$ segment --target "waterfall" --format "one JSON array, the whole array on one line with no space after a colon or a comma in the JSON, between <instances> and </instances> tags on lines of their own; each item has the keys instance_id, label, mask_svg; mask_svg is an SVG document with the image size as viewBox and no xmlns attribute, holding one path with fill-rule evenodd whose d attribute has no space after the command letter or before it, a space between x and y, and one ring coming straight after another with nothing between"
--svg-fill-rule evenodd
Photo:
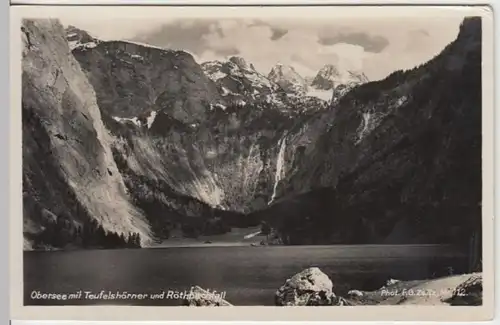
<instances>
[{"instance_id":1,"label":"waterfall","mask_svg":"<svg viewBox=\"0 0 500 325\"><path fill-rule=\"evenodd\" d=\"M274 200L276 196L277 189L279 181L284 177L284 171L285 171L284 167L285 159L284 160L286 145L286 135L282 137L278 143L280 147L279 152L277 157L276 166L275 180L273 189L273 193L271 198L268 204L271 204Z\"/></svg>"},{"instance_id":2,"label":"waterfall","mask_svg":"<svg viewBox=\"0 0 500 325\"><path fill-rule=\"evenodd\" d=\"M368 111L367 113L362 113L363 121L359 128L358 129L358 138L356 142L357 145L364 137L369 131L372 114L371 115Z\"/></svg>"}]
</instances>

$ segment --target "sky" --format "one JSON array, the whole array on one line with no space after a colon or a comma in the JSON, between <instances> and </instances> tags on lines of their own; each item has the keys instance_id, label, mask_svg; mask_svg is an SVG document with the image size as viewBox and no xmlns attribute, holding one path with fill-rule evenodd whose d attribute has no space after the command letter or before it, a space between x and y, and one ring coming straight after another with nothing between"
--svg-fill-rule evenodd
<instances>
[{"instance_id":1,"label":"sky","mask_svg":"<svg viewBox=\"0 0 500 325\"><path fill-rule=\"evenodd\" d=\"M60 18L64 25L70 24L85 30L95 37L105 40L115 39L134 40L157 46L188 51L193 55L198 63L213 60L224 60L234 55L243 57L248 63L252 63L258 71L266 75L278 63L291 65L304 77L313 77L326 64L334 64L341 70L357 70L365 73L370 80L381 80L394 71L413 67L429 60L437 54L448 44L456 38L463 17L425 17L419 16L399 17L314 19L296 18L292 20L264 18L260 19L232 18L215 19L211 18L155 19L94 19L87 17Z\"/></svg>"}]
</instances>

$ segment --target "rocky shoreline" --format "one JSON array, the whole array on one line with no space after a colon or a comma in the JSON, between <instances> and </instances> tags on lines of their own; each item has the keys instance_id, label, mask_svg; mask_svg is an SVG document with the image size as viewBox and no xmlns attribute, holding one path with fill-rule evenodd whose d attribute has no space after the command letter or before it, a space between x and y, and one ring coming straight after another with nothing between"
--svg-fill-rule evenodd
<instances>
[{"instance_id":1,"label":"rocky shoreline","mask_svg":"<svg viewBox=\"0 0 500 325\"><path fill-rule=\"evenodd\" d=\"M428 280L405 281L389 280L386 285L374 291L350 290L345 297L340 296L335 294L335 286L331 279L317 267L312 267L299 272L289 279L275 292L275 306L348 306L391 305L427 305L474 306L482 305L482 273L454 275ZM205 290L198 286L192 288L193 294L190 299L185 299L184 306L233 306L230 302L217 298L212 298L208 295L203 294Z\"/></svg>"}]
</instances>

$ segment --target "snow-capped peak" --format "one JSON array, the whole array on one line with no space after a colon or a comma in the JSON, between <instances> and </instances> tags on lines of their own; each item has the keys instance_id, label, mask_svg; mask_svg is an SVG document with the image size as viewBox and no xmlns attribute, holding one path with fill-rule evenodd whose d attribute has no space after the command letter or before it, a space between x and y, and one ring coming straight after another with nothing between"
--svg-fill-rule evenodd
<instances>
[{"instance_id":1,"label":"snow-capped peak","mask_svg":"<svg viewBox=\"0 0 500 325\"><path fill-rule=\"evenodd\" d=\"M288 79L295 78L299 79L303 79L295 70L292 66L281 64L283 63L277 63L271 70L268 76L270 78L268 79L284 77Z\"/></svg>"},{"instance_id":2,"label":"snow-capped peak","mask_svg":"<svg viewBox=\"0 0 500 325\"><path fill-rule=\"evenodd\" d=\"M327 64L318 72L318 76L319 75L326 77L332 78L336 77L340 77L341 75L339 71L335 66L331 64Z\"/></svg>"},{"instance_id":3,"label":"snow-capped peak","mask_svg":"<svg viewBox=\"0 0 500 325\"><path fill-rule=\"evenodd\" d=\"M363 83L369 82L369 80L365 73L364 72L350 71L346 71L348 72L350 81L354 82Z\"/></svg>"},{"instance_id":4,"label":"snow-capped peak","mask_svg":"<svg viewBox=\"0 0 500 325\"><path fill-rule=\"evenodd\" d=\"M293 67L279 63L277 63L271 70L268 75L268 79L273 82L277 84L287 92L296 93L304 93L307 89L307 84L303 77L300 76Z\"/></svg>"},{"instance_id":5,"label":"snow-capped peak","mask_svg":"<svg viewBox=\"0 0 500 325\"><path fill-rule=\"evenodd\" d=\"M364 83L368 82L368 79L364 73L360 71L349 70L341 71L333 65L327 64L318 72L316 76L311 83L311 86L317 89L329 90L338 87L339 85L358 84Z\"/></svg>"},{"instance_id":6,"label":"snow-capped peak","mask_svg":"<svg viewBox=\"0 0 500 325\"><path fill-rule=\"evenodd\" d=\"M252 64L247 62L242 58L233 56L227 61L211 61L200 64L207 77L216 83L223 97L230 97L234 99L254 100L261 95L269 93L276 90L277 86L271 82L264 76L257 72Z\"/></svg>"},{"instance_id":7,"label":"snow-capped peak","mask_svg":"<svg viewBox=\"0 0 500 325\"><path fill-rule=\"evenodd\" d=\"M246 60L241 57L235 56L233 56L229 58L229 61L237 65L240 69L251 70L255 70L253 65L246 62Z\"/></svg>"},{"instance_id":8,"label":"snow-capped peak","mask_svg":"<svg viewBox=\"0 0 500 325\"><path fill-rule=\"evenodd\" d=\"M321 68L313 80L311 86L317 89L327 90L332 89L342 82L340 81L341 75L338 69L334 66L330 64L326 64L322 69Z\"/></svg>"},{"instance_id":9,"label":"snow-capped peak","mask_svg":"<svg viewBox=\"0 0 500 325\"><path fill-rule=\"evenodd\" d=\"M321 69L319 71L309 84L310 85L308 94L323 99L329 96L331 104L332 103L336 102L348 92L355 87L369 81L366 75L360 71L348 70L342 71L333 65L327 64Z\"/></svg>"}]
</instances>

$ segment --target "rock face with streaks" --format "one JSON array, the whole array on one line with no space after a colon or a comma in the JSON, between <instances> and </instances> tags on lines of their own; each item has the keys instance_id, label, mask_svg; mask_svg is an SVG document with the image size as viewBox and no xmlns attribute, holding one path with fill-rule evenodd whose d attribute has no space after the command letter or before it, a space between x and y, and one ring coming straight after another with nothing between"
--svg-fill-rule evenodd
<instances>
[{"instance_id":1,"label":"rock face with streaks","mask_svg":"<svg viewBox=\"0 0 500 325\"><path fill-rule=\"evenodd\" d=\"M284 170L276 191L276 204L258 214L257 218L269 220L282 234L285 243L296 244L313 243L455 243L462 245L472 232L481 227L481 18L466 18L462 24L457 38L432 60L409 71L398 71L383 80L364 84L347 93L315 122L319 135L316 141L304 143L300 153L284 152L287 161L291 161Z\"/></svg>"},{"instance_id":2,"label":"rock face with streaks","mask_svg":"<svg viewBox=\"0 0 500 325\"><path fill-rule=\"evenodd\" d=\"M432 60L408 71L396 71L384 80L369 83L361 74L351 74L344 80L333 67L326 67L311 83L322 89L346 85L329 105L301 91L290 91L282 81L299 78L283 72L264 76L241 57L198 64L189 53L124 41L101 41L74 27L65 30L56 20L27 20L23 25L23 172L25 231L27 240L53 226L65 229L63 237L75 236L81 224L94 219L99 234L108 231L129 236L134 246L139 233L142 242L168 238L172 230L181 229L185 235L194 237L206 233L224 233L231 227L256 226L263 220L270 224L276 241L285 244L458 243L480 227L481 213L481 20L468 17L461 26L458 37Z\"/></svg>"},{"instance_id":3,"label":"rock face with streaks","mask_svg":"<svg viewBox=\"0 0 500 325\"><path fill-rule=\"evenodd\" d=\"M315 112L304 112L310 103L296 99L286 103L251 101L243 103L229 99L190 54L137 43L120 41L102 41L71 25L65 32L57 21L36 20L27 22L26 29L36 26L51 26L34 30L25 34L27 50L22 64L30 70L34 63L43 62L43 70L28 71L23 92L23 102L25 106L35 99L39 101L51 101L46 106L46 114L51 114L59 104L63 114L49 117L61 125L68 125L52 135L55 141L83 147L87 150L100 150L90 136L82 136L91 123L101 134L96 135L103 148L109 167L95 172L101 183L116 189L117 194L104 194L95 199L93 191L81 194L89 196L87 204L96 210L97 227L124 233L138 233L145 238L165 239L173 229L181 228L185 235L197 237L200 233L226 232L231 226L246 226L258 223L250 218L244 218L243 214L264 208L272 198L275 184L285 163L283 159L284 145L279 144L283 134L297 126L296 118L312 116L319 109L327 109L323 102L314 107ZM271 85L267 91L275 95L276 85L256 73L252 66L240 58L230 58L228 65L231 80L239 76L241 81L248 81L253 94L258 85ZM26 108L24 127L32 132L46 126L45 121L37 111L39 104ZM27 193L25 207L27 216L38 214L49 216L60 213L38 206L30 201L39 202L38 194ZM31 180L38 177L55 184L56 177L47 177L39 169L27 178L25 185L26 191L42 191L41 185ZM37 218L25 217L27 232L40 233L43 228ZM80 158L93 155L78 148L79 164L88 164L90 169L99 165L91 158ZM37 157L28 143L25 152L25 161L45 161ZM68 90L62 89L50 94L41 89L49 84L51 88L68 82ZM76 91L79 102L75 103L60 94ZM54 72L48 68L56 62L69 62ZM71 212L75 203L67 197L60 196ZM79 213L67 213L70 220L80 220ZM36 88L30 79L34 72L38 72ZM110 212L99 210L115 204L119 206ZM34 56L33 45L44 49ZM77 185L63 173L64 182ZM48 189L47 195L57 195L54 189ZM56 157L54 163L66 161L61 157ZM125 212L119 209L122 196ZM79 133L79 137L68 134L71 130ZM24 142L28 142L31 136L24 136ZM128 221L132 226L121 225ZM78 88L71 85L78 82ZM235 90L244 95L245 91Z\"/></svg>"},{"instance_id":4,"label":"rock face with streaks","mask_svg":"<svg viewBox=\"0 0 500 325\"><path fill-rule=\"evenodd\" d=\"M88 81L78 62L72 57L62 26L55 20L25 20L22 25L21 36L23 40L22 61L22 108L23 146L23 188L24 228L25 238L29 239L55 224L62 229L60 243L68 242L67 237L74 236L77 228L89 220L95 220L107 230L120 234L139 233L146 244L150 237L150 228L142 211L132 204L123 178L113 157L112 150L115 140L103 123L93 87Z\"/></svg>"},{"instance_id":5,"label":"rock face with streaks","mask_svg":"<svg viewBox=\"0 0 500 325\"><path fill-rule=\"evenodd\" d=\"M94 47L81 47L73 49L72 53L78 61L96 90L97 97L101 110L113 117L124 118L146 118L153 112L163 112L174 119L187 124L198 123L206 119L207 106L223 103L215 86L205 75L203 71L190 54L182 51L175 51L157 48L134 43L118 41L100 42Z\"/></svg>"},{"instance_id":6,"label":"rock face with streaks","mask_svg":"<svg viewBox=\"0 0 500 325\"><path fill-rule=\"evenodd\" d=\"M182 215L199 216L208 212L204 207L188 213L183 203L172 203L172 196L181 195L185 200L196 199L195 205L206 204L209 208L240 213L248 213L266 207L273 197L274 185L279 180L284 164L284 148L291 150L300 144L279 142L289 130L302 129L302 120L312 117L319 111L327 109L325 102L314 98L290 97L280 91L279 86L257 72L251 64L238 57L232 57L226 62L206 62L200 66L185 52L167 50L135 43L99 41L99 46L75 48L73 52L95 89L105 124L118 139L114 150L115 158L119 161L129 189L141 202L145 200L156 208L167 205ZM302 141L307 141L306 131L299 130ZM158 193L145 199L144 191Z\"/></svg>"}]
</instances>

